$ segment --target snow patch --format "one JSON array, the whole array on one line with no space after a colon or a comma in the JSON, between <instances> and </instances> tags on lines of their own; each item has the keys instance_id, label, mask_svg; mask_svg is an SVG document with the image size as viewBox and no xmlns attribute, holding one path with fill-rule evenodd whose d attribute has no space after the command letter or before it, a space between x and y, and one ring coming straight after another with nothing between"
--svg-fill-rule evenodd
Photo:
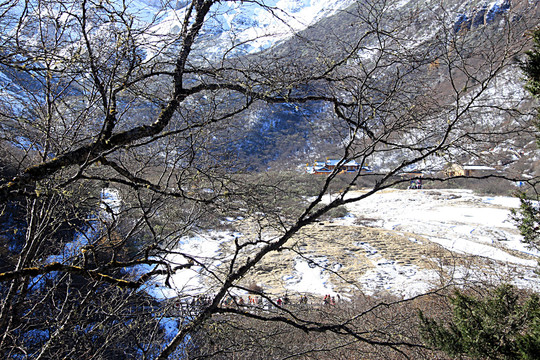
<instances>
[{"instance_id":1,"label":"snow patch","mask_svg":"<svg viewBox=\"0 0 540 360\"><path fill-rule=\"evenodd\" d=\"M301 258L297 258L295 261L295 268L294 275L290 275L283 279L285 282L285 288L296 292L305 293L309 293L321 295L337 295L333 290L333 287L329 280L329 272L319 265L315 265L313 262L309 262ZM325 258L319 258L316 264L322 264L328 260Z\"/></svg>"},{"instance_id":2,"label":"snow patch","mask_svg":"<svg viewBox=\"0 0 540 360\"><path fill-rule=\"evenodd\" d=\"M428 291L433 287L432 283L437 279L438 275L436 271L432 270L420 270L416 265L410 265L404 266L397 264L393 261L384 260L378 262L376 267L370 270L358 280L362 286L361 290L367 295L371 295L385 291L406 298L410 298Z\"/></svg>"},{"instance_id":3,"label":"snow patch","mask_svg":"<svg viewBox=\"0 0 540 360\"><path fill-rule=\"evenodd\" d=\"M171 268L188 264L192 259L196 260L190 268L182 269L175 271L172 275L168 276L162 275L155 278L153 283L144 289L152 296L158 299L172 298L181 294L184 296L189 295L193 296L207 292L211 286L203 281L210 270L215 270L224 260L221 249L221 244L233 241L237 237L241 237L240 233L227 232L221 231L211 231L209 232L182 238L177 246L164 260L168 263ZM144 271L148 271L149 267L145 267L138 270Z\"/></svg>"}]
</instances>

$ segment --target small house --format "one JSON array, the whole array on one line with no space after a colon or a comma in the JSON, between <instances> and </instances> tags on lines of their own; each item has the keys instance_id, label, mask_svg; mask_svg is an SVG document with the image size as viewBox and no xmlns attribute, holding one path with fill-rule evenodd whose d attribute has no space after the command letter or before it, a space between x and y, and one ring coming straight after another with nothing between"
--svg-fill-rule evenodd
<instances>
[{"instance_id":1,"label":"small house","mask_svg":"<svg viewBox=\"0 0 540 360\"><path fill-rule=\"evenodd\" d=\"M451 163L453 164L449 164L444 171L444 175L448 177L464 176L465 174L465 170L464 172L463 166L460 165L455 163Z\"/></svg>"},{"instance_id":2,"label":"small house","mask_svg":"<svg viewBox=\"0 0 540 360\"><path fill-rule=\"evenodd\" d=\"M464 167L463 165L464 175L467 176L478 176L487 175L492 173L496 171L496 169L492 167L479 165L465 165Z\"/></svg>"},{"instance_id":3,"label":"small house","mask_svg":"<svg viewBox=\"0 0 540 360\"><path fill-rule=\"evenodd\" d=\"M492 167L480 165L467 165L451 164L445 169L444 174L449 177L463 176L470 177L486 175L492 173L496 171L496 169Z\"/></svg>"},{"instance_id":4,"label":"small house","mask_svg":"<svg viewBox=\"0 0 540 360\"><path fill-rule=\"evenodd\" d=\"M371 169L365 166L362 166L354 160L351 160L343 163L343 160L332 160L328 159L324 162L318 161L315 162L313 167L308 167L308 172L312 174L329 174L337 170L340 173L353 173L361 171L366 171L370 173ZM338 170L335 169L338 168Z\"/></svg>"}]
</instances>

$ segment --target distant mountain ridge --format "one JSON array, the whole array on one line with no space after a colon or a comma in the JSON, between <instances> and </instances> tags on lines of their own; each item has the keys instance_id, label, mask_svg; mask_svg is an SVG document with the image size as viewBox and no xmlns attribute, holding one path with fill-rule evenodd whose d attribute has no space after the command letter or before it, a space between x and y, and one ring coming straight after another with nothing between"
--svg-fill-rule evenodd
<instances>
[{"instance_id":1,"label":"distant mountain ridge","mask_svg":"<svg viewBox=\"0 0 540 360\"><path fill-rule=\"evenodd\" d=\"M270 105L266 111L258 110L258 116L252 117L250 130L246 134L246 141L239 147L246 157L253 159L264 167L274 161L290 166L302 168L306 162L312 162L329 156L340 158L339 139L330 137L325 138L325 131L313 131L333 126L326 120L321 119L320 112L324 110L324 103L311 103L298 106ZM507 20L517 21L520 8L524 7L524 2L504 0L494 1L444 1L448 19L447 27L450 32L449 37L467 32L485 26L487 30L496 28L510 10L519 10ZM539 158L534 140L522 138L509 139L503 143L493 142L489 151L484 151L474 154L454 154L454 161L495 166L514 171L532 174L537 170L535 165ZM301 32L301 39L312 39L318 46L331 48L333 43L325 37L331 31L337 39L353 39L358 30L353 24L355 20L355 4L351 7L324 18ZM513 68L499 74L486 91L486 98L482 102L492 101L494 106L498 104L522 103L528 96L523 87L522 77L517 62ZM438 36L444 36L429 26L433 18L419 18L416 26L421 32L416 33L411 29L411 46L432 46ZM269 52L279 52L282 56L294 56L301 40L293 38L288 41L278 42ZM427 8L432 3L440 2L405 0L391 4L395 11L402 9ZM402 160L385 155L380 158L373 158L371 164L382 170ZM440 157L436 162L426 165L431 168L442 168L449 159ZM286 139L290 140L288 146L282 146ZM441 83L438 87L442 89L448 84ZM439 65L435 63L429 65L434 69ZM502 117L494 121L505 122ZM366 60L371 55L366 50ZM438 15L433 11L432 16Z\"/></svg>"},{"instance_id":2,"label":"distant mountain ridge","mask_svg":"<svg viewBox=\"0 0 540 360\"><path fill-rule=\"evenodd\" d=\"M362 31L361 25L353 25L356 8L353 0L273 0L262 2L268 10L244 2L241 6L234 2L220 2L202 29L198 51L204 54L205 59L212 60L221 57L224 49L236 45L226 56L263 58L277 54L286 57L297 57L298 65L305 61L296 52L298 42L308 40L331 53L341 51L332 48L337 43L335 39L354 42L354 38ZM332 119L325 119L321 114L328 110L328 104L313 102L304 104L283 104L258 107L244 114L243 131L232 143L237 156L248 164L256 164L260 168L270 168L273 162L286 163L288 168L328 156L339 157L339 139L327 135L326 129L332 126ZM521 6L525 1L497 0L476 0L464 2L455 0L438 1L418 0L387 2L388 9L397 13L403 10L423 9L423 15L429 14L430 5L443 3L450 20L449 27L454 34L472 30L481 26L497 26L497 22L510 10ZM184 12L189 4L187 0L170 1L164 8L161 0L134 0L128 3L128 12L139 15L141 21L152 23L150 30L157 34L177 34L181 29ZM493 144L494 154L500 151L498 162L510 164L522 159L526 163L521 166L530 170L537 157L535 145L516 142L512 144ZM493 93L506 93L505 101L524 98L524 93L518 74L504 73L492 88ZM410 38L411 46L423 47L438 35L437 29L431 29L431 17L417 18L419 33L411 29ZM11 74L0 72L0 92L24 105L24 98L20 96ZM372 160L384 169L384 162L399 160L387 158ZM368 62L372 53L364 48L362 55ZM521 156L516 159L516 150L525 145L529 146L525 151L517 152ZM334 36L334 40L327 40L329 32ZM463 158L465 162L478 160ZM439 16L434 11L431 16Z\"/></svg>"},{"instance_id":3,"label":"distant mountain ridge","mask_svg":"<svg viewBox=\"0 0 540 360\"><path fill-rule=\"evenodd\" d=\"M223 2L218 4L202 31L202 36L213 36L213 46L226 48L235 43L250 42L241 48L244 52L253 53L266 49L278 42L286 39L314 24L321 19L332 15L352 4L355 0L265 0L253 5L244 2L241 7L234 2ZM132 2L134 12L148 12L147 18L158 16L163 18L154 26L154 30L161 33L178 32L182 24L184 11L189 4L186 0L173 1L164 9L160 1L152 0L136 0Z\"/></svg>"}]
</instances>

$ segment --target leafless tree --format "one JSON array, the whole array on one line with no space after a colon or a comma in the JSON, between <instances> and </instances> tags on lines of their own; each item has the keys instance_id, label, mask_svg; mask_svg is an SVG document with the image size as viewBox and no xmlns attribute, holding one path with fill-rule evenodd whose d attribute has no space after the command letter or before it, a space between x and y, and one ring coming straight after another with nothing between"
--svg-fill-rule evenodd
<instances>
[{"instance_id":1,"label":"leafless tree","mask_svg":"<svg viewBox=\"0 0 540 360\"><path fill-rule=\"evenodd\" d=\"M134 12L129 2L17 0L0 3L0 69L4 85L0 104L2 232L0 351L4 357L55 358L148 358L189 357L190 338L221 318L233 316L241 324L281 324L308 333L330 333L345 340L320 345L326 349L349 341L390 348L399 356L408 357L404 350L420 346L414 337L393 337L398 331L360 330L362 320L378 314L381 303L335 316L313 317L311 313L280 308L264 292L255 294L271 302L273 311L253 311L249 307L227 306L223 303L238 292L249 290L244 280L268 256L289 248L298 232L331 210L407 181L397 176L414 165L455 158L465 152L477 154L500 139L529 135L529 117L519 112L520 102L498 101L497 82L514 74L516 58L526 45L524 34L534 24L536 8L525 10L521 4L499 15L490 24L464 24L456 29L454 8L413 6L399 7L392 1L363 1L267 50L251 54L243 49L256 40L232 36L209 52L208 45L216 45L213 32L228 5L257 7L285 23L291 19L265 2L226 2L195 0L176 13L177 1L163 1L162 9L153 15ZM331 148L342 164L353 159L362 165L377 163L382 170L370 175L359 172L342 181L339 168L324 178L306 180L291 172L251 172L234 151L251 116L275 104L322 109L317 119L324 128L323 134L336 140ZM211 256L181 246L186 236L199 235L202 245L220 248ZM228 242L211 239L208 230L223 228L236 236ZM370 189L360 195L349 191L367 176L372 180ZM157 281L165 284L173 301L156 298ZM181 274L194 279L181 285L174 281ZM165 33L156 25L165 23L175 24Z\"/></svg>"}]
</instances>

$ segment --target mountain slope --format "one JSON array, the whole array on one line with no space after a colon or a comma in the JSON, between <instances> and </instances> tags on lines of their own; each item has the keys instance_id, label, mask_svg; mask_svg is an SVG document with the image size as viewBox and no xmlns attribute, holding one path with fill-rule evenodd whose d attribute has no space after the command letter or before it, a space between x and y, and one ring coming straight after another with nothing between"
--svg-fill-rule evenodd
<instances>
[{"instance_id":1,"label":"mountain slope","mask_svg":"<svg viewBox=\"0 0 540 360\"><path fill-rule=\"evenodd\" d=\"M536 16L534 11L522 15L523 3L501 0L488 2L483 1L467 2L446 1L443 8L431 11L431 1L402 1L393 5L387 10L389 18L398 23L401 17L407 27L400 30L403 61L399 59L401 69L406 69L406 57L410 56L412 66L423 66L424 70L414 69L408 77L402 79L410 84L421 83L427 94L427 89L441 98L445 97L462 102L477 96L475 92L482 88L482 93L475 101L484 109L471 116L481 117L484 124L483 130L478 129L478 124L471 122L462 130L488 132L501 127L518 129L529 115L517 116L511 111L518 110L525 113L530 111L531 102L523 88L522 77L516 60L485 83L480 80L483 69L478 61L482 55L472 55L473 51L490 51L487 46L491 37L494 43L507 22L530 16L531 21ZM272 59L286 58L295 59L297 68L311 68L314 73L319 69L344 56L355 46L359 46L354 55L349 61L371 69L372 73L365 72L364 79L372 84L370 97L382 96L385 86L382 79L395 77L390 68L374 67L374 61L380 61L381 47L375 36L359 39L372 29L370 21L377 21L366 14L366 8L353 6L321 20L296 36L254 56ZM248 133L246 156L254 152L259 156L272 149L277 140L272 138L281 134L277 130L261 136L260 132L296 121L299 130L295 146L299 151L294 153L273 154L271 159L263 157L263 163L279 158L281 162L296 161L297 165L331 156L340 158L341 154L338 144L340 136L346 136L346 131L318 132L313 129L335 129L335 120L330 116L320 116L320 111L328 112L324 104L318 103L296 104L296 112L292 114L281 105L271 105L267 111L252 115L249 123L252 128ZM428 167L441 169L446 162L478 163L503 167L508 171L534 173L534 165L538 158L533 136L505 136L501 135L483 143L464 144L448 152L445 157L431 160ZM442 63L456 45L462 46L460 56L472 56L464 65L471 69L455 69L450 74ZM387 154L379 158L372 158L370 162L379 168L386 169L400 162L407 154L397 153L391 157ZM526 48L527 36L515 36L513 48ZM306 123L300 119L313 119L316 124L308 136L304 135ZM284 125L281 132L290 134L290 125ZM466 74L472 70L478 74ZM285 123L278 119L289 119ZM317 92L316 84L312 91ZM254 150L253 144L258 144Z\"/></svg>"}]
</instances>

